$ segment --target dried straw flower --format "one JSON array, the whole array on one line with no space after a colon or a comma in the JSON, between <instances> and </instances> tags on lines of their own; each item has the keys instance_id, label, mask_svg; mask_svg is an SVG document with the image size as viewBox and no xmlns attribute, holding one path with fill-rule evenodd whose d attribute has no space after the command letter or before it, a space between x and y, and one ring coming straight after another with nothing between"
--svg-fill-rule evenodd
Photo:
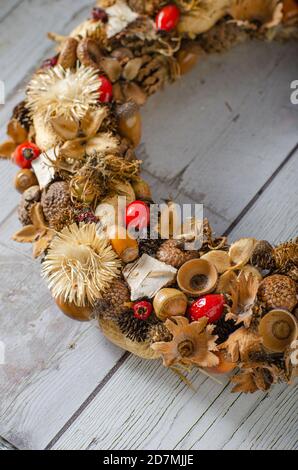
<instances>
[{"instance_id":1,"label":"dried straw flower","mask_svg":"<svg viewBox=\"0 0 298 470\"><path fill-rule=\"evenodd\" d=\"M172 342L158 342L151 345L151 348L162 356L164 365L169 367L175 364L194 365L201 367L213 367L218 365L219 359L212 351L217 351L216 341L217 337L211 334L215 326L207 325L207 318L203 318L197 321L191 323L184 317L177 317L165 321L165 326L173 336Z\"/></svg>"},{"instance_id":2,"label":"dried straw flower","mask_svg":"<svg viewBox=\"0 0 298 470\"><path fill-rule=\"evenodd\" d=\"M96 224L84 224L82 223L78 226L75 224L65 228L53 239L42 267L42 275L46 279L54 297L59 298L66 302L73 303L78 306L84 306L88 304L93 304L109 287L111 283L118 275L121 264L119 260L106 239L98 237L96 230Z\"/></svg>"},{"instance_id":3,"label":"dried straw flower","mask_svg":"<svg viewBox=\"0 0 298 470\"><path fill-rule=\"evenodd\" d=\"M243 322L246 327L249 327L252 319L253 313L253 308L256 298L259 286L259 282L257 278L250 273L246 278L245 272L241 272L236 282L232 283L231 290L232 306L226 316L227 320L231 319L235 321L236 325Z\"/></svg>"},{"instance_id":4,"label":"dried straw flower","mask_svg":"<svg viewBox=\"0 0 298 470\"><path fill-rule=\"evenodd\" d=\"M57 66L35 75L29 84L27 91L27 105L32 115L37 113L47 119L62 117L68 120L77 122L82 119L90 108L97 104L99 96L98 75L96 71L92 68L80 67L74 72L69 69L65 70L60 66Z\"/></svg>"}]
</instances>

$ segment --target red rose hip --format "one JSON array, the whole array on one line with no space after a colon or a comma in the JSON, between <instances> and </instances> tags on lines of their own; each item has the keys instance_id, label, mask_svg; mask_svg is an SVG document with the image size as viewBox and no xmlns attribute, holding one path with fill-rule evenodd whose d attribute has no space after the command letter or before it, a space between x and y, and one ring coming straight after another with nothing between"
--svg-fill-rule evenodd
<instances>
[{"instance_id":1,"label":"red rose hip","mask_svg":"<svg viewBox=\"0 0 298 470\"><path fill-rule=\"evenodd\" d=\"M208 323L216 323L221 317L224 311L225 299L224 295L220 294L210 294L199 298L190 305L189 309L189 313L191 321L196 321L203 317L208 317Z\"/></svg>"},{"instance_id":2,"label":"red rose hip","mask_svg":"<svg viewBox=\"0 0 298 470\"><path fill-rule=\"evenodd\" d=\"M99 97L99 101L103 103L107 103L111 101L113 97L113 87L111 82L103 75L99 77L100 83L101 83L99 89L100 96Z\"/></svg>"},{"instance_id":3,"label":"red rose hip","mask_svg":"<svg viewBox=\"0 0 298 470\"><path fill-rule=\"evenodd\" d=\"M33 143L29 142L25 142L17 147L13 155L14 162L20 167L23 169L30 169L32 165L31 164L32 161L39 157L39 156L41 152L39 148Z\"/></svg>"},{"instance_id":4,"label":"red rose hip","mask_svg":"<svg viewBox=\"0 0 298 470\"><path fill-rule=\"evenodd\" d=\"M134 317L141 320L147 320L150 316L152 312L153 308L151 303L147 301L140 301L136 303L135 303L133 307L134 313Z\"/></svg>"},{"instance_id":5,"label":"red rose hip","mask_svg":"<svg viewBox=\"0 0 298 470\"><path fill-rule=\"evenodd\" d=\"M136 200L127 206L125 220L127 228L141 230L149 226L150 219L150 210L148 206L144 201Z\"/></svg>"},{"instance_id":6,"label":"red rose hip","mask_svg":"<svg viewBox=\"0 0 298 470\"><path fill-rule=\"evenodd\" d=\"M166 31L168 32L174 29L177 25L179 21L180 17L180 12L179 8L175 5L173 4L169 4L162 8L159 12L156 17L156 28L160 31Z\"/></svg>"}]
</instances>

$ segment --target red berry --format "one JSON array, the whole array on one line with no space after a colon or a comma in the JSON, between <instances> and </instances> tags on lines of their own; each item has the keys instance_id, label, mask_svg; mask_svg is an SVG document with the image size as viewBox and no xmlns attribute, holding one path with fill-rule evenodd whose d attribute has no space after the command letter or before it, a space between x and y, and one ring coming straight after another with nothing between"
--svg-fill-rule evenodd
<instances>
[{"instance_id":1,"label":"red berry","mask_svg":"<svg viewBox=\"0 0 298 470\"><path fill-rule=\"evenodd\" d=\"M58 62L59 54L51 58L45 60L42 65L42 68L52 68L56 66Z\"/></svg>"},{"instance_id":2,"label":"red berry","mask_svg":"<svg viewBox=\"0 0 298 470\"><path fill-rule=\"evenodd\" d=\"M152 312L153 308L151 303L147 301L140 301L136 303L135 303L133 307L134 313L134 317L139 319L142 320L147 320L150 316Z\"/></svg>"},{"instance_id":3,"label":"red berry","mask_svg":"<svg viewBox=\"0 0 298 470\"><path fill-rule=\"evenodd\" d=\"M144 201L136 200L127 206L125 220L127 228L141 230L149 226L150 220L150 210L148 206Z\"/></svg>"},{"instance_id":4,"label":"red berry","mask_svg":"<svg viewBox=\"0 0 298 470\"><path fill-rule=\"evenodd\" d=\"M162 8L159 12L156 17L156 26L159 31L166 31L168 32L174 29L177 25L179 21L180 17L180 12L179 8L175 5L173 4L169 4Z\"/></svg>"},{"instance_id":5,"label":"red berry","mask_svg":"<svg viewBox=\"0 0 298 470\"><path fill-rule=\"evenodd\" d=\"M103 75L99 77L101 84L99 88L99 94L100 92L99 101L101 102L106 103L111 101L113 96L113 88L112 83Z\"/></svg>"},{"instance_id":6,"label":"red berry","mask_svg":"<svg viewBox=\"0 0 298 470\"><path fill-rule=\"evenodd\" d=\"M108 16L105 10L103 9L98 7L94 7L92 11L92 16L93 20L98 21L102 21L103 23L107 23L108 21Z\"/></svg>"},{"instance_id":7,"label":"red berry","mask_svg":"<svg viewBox=\"0 0 298 470\"><path fill-rule=\"evenodd\" d=\"M29 142L25 142L17 147L13 155L13 158L16 164L23 169L30 169L31 167L31 162L37 158L38 158L41 152L39 148L33 143Z\"/></svg>"},{"instance_id":8,"label":"red berry","mask_svg":"<svg viewBox=\"0 0 298 470\"><path fill-rule=\"evenodd\" d=\"M189 308L189 314L192 321L196 321L201 318L205 316L208 318L208 323L216 323L221 317L223 313L224 309L225 302L225 298L223 294L209 294L211 295L206 295L200 298L193 302Z\"/></svg>"}]
</instances>

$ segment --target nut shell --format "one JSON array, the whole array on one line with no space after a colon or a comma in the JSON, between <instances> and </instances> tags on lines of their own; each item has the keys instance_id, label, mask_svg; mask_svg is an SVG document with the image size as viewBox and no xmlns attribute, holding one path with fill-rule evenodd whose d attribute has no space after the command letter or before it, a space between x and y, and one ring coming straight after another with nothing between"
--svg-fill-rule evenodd
<instances>
[{"instance_id":1,"label":"nut shell","mask_svg":"<svg viewBox=\"0 0 298 470\"><path fill-rule=\"evenodd\" d=\"M267 309L274 309L278 308L285 309L289 311L293 310L297 303L297 298L296 283L292 279L288 277L283 275L276 274L271 276L266 277L261 283L259 287L258 294L259 299L264 302Z\"/></svg>"},{"instance_id":2,"label":"nut shell","mask_svg":"<svg viewBox=\"0 0 298 470\"><path fill-rule=\"evenodd\" d=\"M22 169L20 170L19 170L15 177L14 181L14 185L17 191L21 193L33 186L37 186L38 182L36 177L33 171L29 169Z\"/></svg>"},{"instance_id":3,"label":"nut shell","mask_svg":"<svg viewBox=\"0 0 298 470\"><path fill-rule=\"evenodd\" d=\"M194 259L185 263L179 270L177 276L177 281L180 288L182 290L187 294L196 297L212 292L215 288L217 283L218 278L218 274L216 269L214 265L210 263L206 260L200 259Z\"/></svg>"},{"instance_id":4,"label":"nut shell","mask_svg":"<svg viewBox=\"0 0 298 470\"><path fill-rule=\"evenodd\" d=\"M298 331L296 318L291 313L285 310L272 310L265 315L260 322L259 327L259 332L263 340L263 343L266 348L274 352L283 352L297 337Z\"/></svg>"},{"instance_id":5,"label":"nut shell","mask_svg":"<svg viewBox=\"0 0 298 470\"><path fill-rule=\"evenodd\" d=\"M169 288L163 288L156 294L153 301L153 305L156 315L160 320L164 321L168 318L174 316L181 316L185 315L188 303L187 297L184 293L177 289Z\"/></svg>"}]
</instances>

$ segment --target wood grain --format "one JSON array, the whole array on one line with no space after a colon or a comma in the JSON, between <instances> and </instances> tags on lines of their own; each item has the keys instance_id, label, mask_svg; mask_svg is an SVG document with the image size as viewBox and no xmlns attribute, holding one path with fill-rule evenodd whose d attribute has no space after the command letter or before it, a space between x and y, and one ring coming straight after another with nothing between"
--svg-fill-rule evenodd
<instances>
[{"instance_id":1,"label":"wood grain","mask_svg":"<svg viewBox=\"0 0 298 470\"><path fill-rule=\"evenodd\" d=\"M297 387L277 386L269 394L257 393L249 396L230 393L230 386L219 386L198 373L190 377L196 391L195 393L159 364L147 364L131 356L97 397L90 404L54 446L55 449L108 449L109 445L116 449L218 449L226 448L239 449L271 449L297 448L297 414L293 413L297 396ZM295 185L298 169L297 152L271 184L231 234L231 239L243 236L251 235L261 238L265 237L272 242L279 242L281 233L284 239L297 235L297 220L298 194ZM117 401L110 399L116 396Z\"/></svg>"}]
</instances>

